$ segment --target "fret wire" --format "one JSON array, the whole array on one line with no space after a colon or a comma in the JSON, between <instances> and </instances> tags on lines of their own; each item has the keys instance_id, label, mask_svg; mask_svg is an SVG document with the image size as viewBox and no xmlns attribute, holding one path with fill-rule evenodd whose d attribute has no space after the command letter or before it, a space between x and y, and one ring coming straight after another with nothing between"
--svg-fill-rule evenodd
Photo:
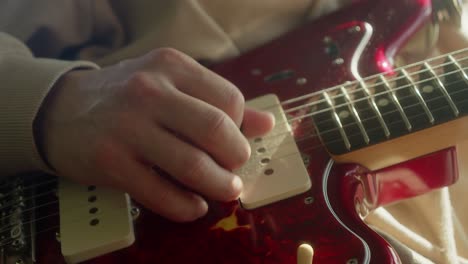
<instances>
[{"instance_id":1,"label":"fret wire","mask_svg":"<svg viewBox=\"0 0 468 264\"><path fill-rule=\"evenodd\" d=\"M311 113L297 117L294 118L294 120L302 119L315 116L318 113ZM321 131L320 133L321 135L329 133L335 130L336 129L332 129L330 130ZM461 82L464 80L460 80L446 84L449 85L453 85L457 83ZM371 117L361 120L364 122L369 120L376 119L376 117ZM411 105L405 106L405 109L419 105L419 103L415 104ZM392 110L394 111L385 112L384 115L392 113L394 113L399 110ZM440 97L439 97L427 100L429 102L433 101L435 99L442 98ZM378 129L376 128L370 128L372 129L368 129L368 131L375 131ZM319 112L324 114L324 110L325 110L329 111L331 109L324 109ZM351 137L358 136L358 134L353 134L349 136ZM344 106L346 104L340 104L342 105L337 105L336 107ZM457 94L462 91L457 91L452 94ZM464 101L468 104L468 99ZM344 125L344 129L345 128L349 125ZM440 109L438 108L439 109L434 109L436 110ZM425 112L424 115L426 115ZM405 86L408 87L410 86ZM307 138L309 137L304 137Z\"/></svg>"},{"instance_id":2,"label":"fret wire","mask_svg":"<svg viewBox=\"0 0 468 264\"><path fill-rule=\"evenodd\" d=\"M385 89L390 93L390 97L398 110L405 124L405 125L409 132L410 131L412 130L412 126L407 116L396 95L394 90L393 89L382 74L379 77Z\"/></svg>"},{"instance_id":3,"label":"fret wire","mask_svg":"<svg viewBox=\"0 0 468 264\"><path fill-rule=\"evenodd\" d=\"M468 83L468 76L461 65L458 62L452 55L449 55L447 56L451 63L459 70L465 81L466 82Z\"/></svg>"},{"instance_id":4,"label":"fret wire","mask_svg":"<svg viewBox=\"0 0 468 264\"><path fill-rule=\"evenodd\" d=\"M317 111L302 115L289 118L286 122L292 122L298 120L316 115L331 110L327 108L326 109L322 109ZM411 87L410 83L405 85L402 85L392 89L394 90L392 91L398 91L407 88ZM454 70L454 71L443 73L445 74L438 75L441 77L448 76L459 72L459 70ZM299 109L316 105L315 101L314 103L310 103L302 105ZM358 102L361 102L368 99L367 97L363 97L352 101L355 103ZM383 91L385 92L380 92L373 95L375 96L386 95L390 92L386 91ZM422 83L429 80L434 80L434 78L427 78L426 80L414 82L414 84L417 84ZM345 104L341 104L335 106L337 107L346 106L346 102ZM402 79L403 77L399 78L397 79ZM322 99L320 102L324 102ZM288 112L286 109L285 113Z\"/></svg>"},{"instance_id":5,"label":"fret wire","mask_svg":"<svg viewBox=\"0 0 468 264\"><path fill-rule=\"evenodd\" d=\"M320 144L310 147L302 149L304 151L317 149L317 148L323 146ZM420 116L424 116L427 114L423 113L418 113L420 114L412 115L411 118L416 118ZM331 144L339 142L343 140L339 139L336 139L328 142L326 143ZM330 130L326 130L321 132L322 135L328 133L333 132L334 129ZM449 106L444 106L434 109L434 111L439 111ZM316 137L316 135L311 135L313 136L308 136L301 139L299 140L303 140ZM376 131L381 128L379 127L373 127L375 128L370 128L369 131ZM390 124L390 125L398 123L402 121L403 120L397 120L391 123ZM360 135L355 133L350 135L350 137L353 137L358 136ZM468 100L463 100L462 102L467 104L468 106ZM449 84L454 84L459 82L461 81L456 81ZM372 117L369 119L374 119L377 117ZM462 91L458 91L453 94L455 94L460 92ZM398 110L394 110L390 112L395 112ZM432 99L427 100L431 102ZM416 105L411 105L414 106Z\"/></svg>"},{"instance_id":6,"label":"fret wire","mask_svg":"<svg viewBox=\"0 0 468 264\"><path fill-rule=\"evenodd\" d=\"M428 117L431 124L432 124L436 121L435 120L426 103L419 90L413 80L405 69L402 69L401 71L407 80L410 84L409 88L413 88L412 89L415 93L426 114Z\"/></svg>"},{"instance_id":7,"label":"fret wire","mask_svg":"<svg viewBox=\"0 0 468 264\"><path fill-rule=\"evenodd\" d=\"M329 95L325 92L324 91L323 95L330 108L332 112L332 115L337 126L338 126L339 132L344 142L347 149L350 150L351 148L351 144L347 136L343 126L339 117L334 106L334 104L331 99Z\"/></svg>"},{"instance_id":8,"label":"fret wire","mask_svg":"<svg viewBox=\"0 0 468 264\"><path fill-rule=\"evenodd\" d=\"M368 98L368 100L370 103L371 107L377 116L378 118L378 120L381 126L384 131L386 137L389 138L390 136L390 132L376 103L375 100L374 96L369 90L366 83L364 81L360 81L361 86L362 88L365 92Z\"/></svg>"},{"instance_id":9,"label":"fret wire","mask_svg":"<svg viewBox=\"0 0 468 264\"><path fill-rule=\"evenodd\" d=\"M455 116L458 116L460 112L446 89L445 86L441 80L437 75L430 65L426 62L423 64L426 69L427 69L429 73L435 80L439 88L442 92L445 98L448 102Z\"/></svg>"},{"instance_id":10,"label":"fret wire","mask_svg":"<svg viewBox=\"0 0 468 264\"><path fill-rule=\"evenodd\" d=\"M357 122L357 124L362 134L363 138L367 145L368 143L369 145L370 139L364 127L360 117L356 109L354 104L351 99L346 89L342 85L341 90L342 94L343 93L345 98L348 103L348 107L354 118Z\"/></svg>"},{"instance_id":11,"label":"fret wire","mask_svg":"<svg viewBox=\"0 0 468 264\"><path fill-rule=\"evenodd\" d=\"M420 116L424 116L426 114L424 113L422 114L418 114L411 116L411 118L415 118ZM375 128L370 128L369 131L376 131L381 128L379 128L373 127ZM440 107L435 109L435 111L438 111L446 107L445 105L444 107ZM401 122L397 120L389 125L395 124L399 122ZM322 134L325 134L331 132L329 131L323 131ZM356 134L351 134L350 137L357 136L359 136ZM332 141L328 143L334 143L338 141L336 140ZM468 104L468 100L464 100L462 101ZM374 116L373 118L375 118Z\"/></svg>"}]
</instances>

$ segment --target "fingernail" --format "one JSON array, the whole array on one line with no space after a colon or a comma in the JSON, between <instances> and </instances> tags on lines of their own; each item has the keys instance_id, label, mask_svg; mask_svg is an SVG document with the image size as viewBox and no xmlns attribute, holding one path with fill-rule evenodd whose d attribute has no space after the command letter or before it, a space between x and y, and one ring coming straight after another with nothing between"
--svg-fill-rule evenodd
<instances>
[{"instance_id":1,"label":"fingernail","mask_svg":"<svg viewBox=\"0 0 468 264\"><path fill-rule=\"evenodd\" d=\"M201 216L205 215L206 214L208 210L208 205L207 203L203 198L200 204L200 211L202 215Z\"/></svg>"},{"instance_id":2,"label":"fingernail","mask_svg":"<svg viewBox=\"0 0 468 264\"><path fill-rule=\"evenodd\" d=\"M248 155L247 160L250 158L251 154L251 147L247 139L248 138L245 138L246 146Z\"/></svg>"},{"instance_id":3,"label":"fingernail","mask_svg":"<svg viewBox=\"0 0 468 264\"><path fill-rule=\"evenodd\" d=\"M273 113L269 112L265 112L270 118L273 124L273 127L276 121L276 119Z\"/></svg>"},{"instance_id":4,"label":"fingernail","mask_svg":"<svg viewBox=\"0 0 468 264\"><path fill-rule=\"evenodd\" d=\"M241 178L239 176L235 176L232 183L233 187L236 192L236 193L240 193L242 191L243 185Z\"/></svg>"},{"instance_id":5,"label":"fingernail","mask_svg":"<svg viewBox=\"0 0 468 264\"><path fill-rule=\"evenodd\" d=\"M192 198L195 200L197 205L196 208L195 212L196 218L198 218L202 217L207 213L208 209L208 205L206 201L201 197L199 195L193 194Z\"/></svg>"}]
</instances>

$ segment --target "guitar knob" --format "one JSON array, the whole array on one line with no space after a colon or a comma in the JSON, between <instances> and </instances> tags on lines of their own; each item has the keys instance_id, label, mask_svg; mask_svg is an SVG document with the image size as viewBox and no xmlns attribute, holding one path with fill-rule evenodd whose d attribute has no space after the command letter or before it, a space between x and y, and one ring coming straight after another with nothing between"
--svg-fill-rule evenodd
<instances>
[{"instance_id":1,"label":"guitar knob","mask_svg":"<svg viewBox=\"0 0 468 264\"><path fill-rule=\"evenodd\" d=\"M298 247L297 252L297 264L312 264L314 252L312 247L310 245L306 244L302 244Z\"/></svg>"}]
</instances>

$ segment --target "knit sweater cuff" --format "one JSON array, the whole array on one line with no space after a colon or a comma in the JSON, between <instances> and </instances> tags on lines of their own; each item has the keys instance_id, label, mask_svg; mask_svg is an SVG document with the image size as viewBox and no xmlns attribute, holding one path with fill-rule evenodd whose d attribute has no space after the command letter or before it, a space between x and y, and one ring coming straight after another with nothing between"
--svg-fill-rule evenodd
<instances>
[{"instance_id":1,"label":"knit sweater cuff","mask_svg":"<svg viewBox=\"0 0 468 264\"><path fill-rule=\"evenodd\" d=\"M52 171L41 158L34 138L33 127L33 123L42 102L58 79L65 73L71 70L79 68L98 68L98 66L90 62L80 61L71 62L48 59L39 59L14 53L9 56L2 56L0 71L0 84L2 87L0 95L0 169L1 167L0 176L4 176L11 175L23 172L43 170L48 172Z\"/></svg>"}]
</instances>

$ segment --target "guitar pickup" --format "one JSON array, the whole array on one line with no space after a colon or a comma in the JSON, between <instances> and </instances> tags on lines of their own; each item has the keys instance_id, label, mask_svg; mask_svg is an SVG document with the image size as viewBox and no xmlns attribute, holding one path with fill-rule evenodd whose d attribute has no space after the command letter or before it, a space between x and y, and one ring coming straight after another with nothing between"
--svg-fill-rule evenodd
<instances>
[{"instance_id":1,"label":"guitar pickup","mask_svg":"<svg viewBox=\"0 0 468 264\"><path fill-rule=\"evenodd\" d=\"M247 209L252 209L270 204L303 193L311 188L311 182L302 158L283 110L276 95L269 94L246 102L246 105L256 109L269 112L273 114L276 122L274 128L267 134L262 137L253 138L249 140L252 151L250 159L239 169L234 172L240 176L244 184L244 189L240 196L240 201L243 207Z\"/></svg>"},{"instance_id":2,"label":"guitar pickup","mask_svg":"<svg viewBox=\"0 0 468 264\"><path fill-rule=\"evenodd\" d=\"M133 244L135 239L134 234L132 217L130 213L130 199L128 195L122 192L102 187L86 186L74 183L65 179L61 178L59 184L59 189L58 193L59 201L60 223L60 233L61 251L67 263L77 263L124 248Z\"/></svg>"}]
</instances>

